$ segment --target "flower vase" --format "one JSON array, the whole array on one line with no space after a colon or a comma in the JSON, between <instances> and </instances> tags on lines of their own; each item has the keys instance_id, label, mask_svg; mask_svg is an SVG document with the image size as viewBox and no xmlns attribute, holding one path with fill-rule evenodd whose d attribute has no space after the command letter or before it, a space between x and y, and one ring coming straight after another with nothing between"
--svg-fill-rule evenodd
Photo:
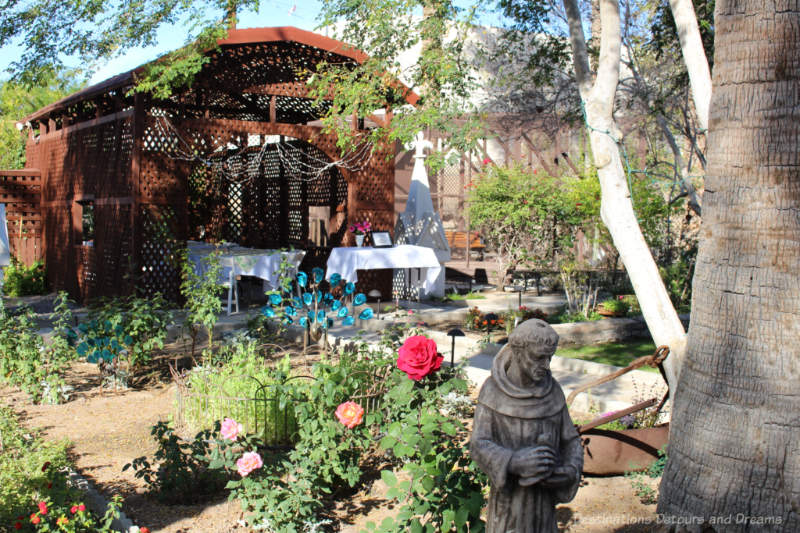
<instances>
[{"instance_id":1,"label":"flower vase","mask_svg":"<svg viewBox=\"0 0 800 533\"><path fill-rule=\"evenodd\" d=\"M365 235L363 234L356 234L355 236L356 246L358 247L362 247L364 242Z\"/></svg>"}]
</instances>

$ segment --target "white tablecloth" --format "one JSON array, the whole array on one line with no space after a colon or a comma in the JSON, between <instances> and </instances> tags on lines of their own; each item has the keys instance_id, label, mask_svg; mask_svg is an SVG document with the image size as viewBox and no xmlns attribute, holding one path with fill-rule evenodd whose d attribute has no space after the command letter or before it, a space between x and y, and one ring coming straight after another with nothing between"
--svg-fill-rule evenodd
<instances>
[{"instance_id":1,"label":"white tablecloth","mask_svg":"<svg viewBox=\"0 0 800 533\"><path fill-rule=\"evenodd\" d=\"M279 266L284 257L292 266L296 272L305 255L305 251L301 250L288 251L246 248L235 245L230 245L217 247L204 243L197 243L190 241L188 245L189 249L189 260L194 263L196 271L201 272L204 265L203 259L217 249L221 252L220 261L223 268L219 278L227 282L232 272L233 277L242 275L258 277L266 281L270 288L277 288L279 280Z\"/></svg>"},{"instance_id":2,"label":"white tablecloth","mask_svg":"<svg viewBox=\"0 0 800 533\"><path fill-rule=\"evenodd\" d=\"M432 292L442 268L433 249L425 247L410 245L399 245L391 248L351 247L333 248L327 262L327 275L328 279L334 272L340 274L344 280L357 282L356 270L385 269L396 269L419 268L425 271L420 273L423 280L422 287L425 292Z\"/></svg>"}]
</instances>

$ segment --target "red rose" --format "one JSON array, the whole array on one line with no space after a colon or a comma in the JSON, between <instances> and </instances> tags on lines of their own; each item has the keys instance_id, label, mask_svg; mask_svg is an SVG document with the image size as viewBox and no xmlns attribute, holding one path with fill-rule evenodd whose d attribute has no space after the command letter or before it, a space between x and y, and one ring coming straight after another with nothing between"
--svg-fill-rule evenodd
<instances>
[{"instance_id":1,"label":"red rose","mask_svg":"<svg viewBox=\"0 0 800 533\"><path fill-rule=\"evenodd\" d=\"M30 520L32 524L36 525L40 523L41 522L41 518L36 514L35 513L30 516Z\"/></svg>"},{"instance_id":2,"label":"red rose","mask_svg":"<svg viewBox=\"0 0 800 533\"><path fill-rule=\"evenodd\" d=\"M78 504L78 510L82 512L83 512L87 509L86 508L84 504L80 504L79 506Z\"/></svg>"},{"instance_id":3,"label":"red rose","mask_svg":"<svg viewBox=\"0 0 800 533\"><path fill-rule=\"evenodd\" d=\"M77 505L73 505L70 509L70 511L73 515L74 514L78 512L78 507Z\"/></svg>"},{"instance_id":4,"label":"red rose","mask_svg":"<svg viewBox=\"0 0 800 533\"><path fill-rule=\"evenodd\" d=\"M22 524L20 521L16 521L14 525L14 528L18 530L22 529Z\"/></svg>"},{"instance_id":5,"label":"red rose","mask_svg":"<svg viewBox=\"0 0 800 533\"><path fill-rule=\"evenodd\" d=\"M46 515L48 511L46 502L39 502L38 505L39 511L42 515Z\"/></svg>"},{"instance_id":6,"label":"red rose","mask_svg":"<svg viewBox=\"0 0 800 533\"><path fill-rule=\"evenodd\" d=\"M139 531L141 532L139 533L150 533L150 532L149 528L145 527L140 527Z\"/></svg>"},{"instance_id":7,"label":"red rose","mask_svg":"<svg viewBox=\"0 0 800 533\"><path fill-rule=\"evenodd\" d=\"M420 335L408 337L398 352L398 357L397 364L398 368L406 373L410 379L417 381L439 369L444 358L437 353L437 347L435 341Z\"/></svg>"}]
</instances>

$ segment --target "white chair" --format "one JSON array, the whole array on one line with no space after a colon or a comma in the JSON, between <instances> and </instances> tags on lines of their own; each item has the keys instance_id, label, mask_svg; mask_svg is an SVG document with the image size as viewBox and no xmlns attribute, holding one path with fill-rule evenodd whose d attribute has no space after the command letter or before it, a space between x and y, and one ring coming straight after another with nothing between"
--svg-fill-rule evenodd
<instances>
[{"instance_id":1,"label":"white chair","mask_svg":"<svg viewBox=\"0 0 800 533\"><path fill-rule=\"evenodd\" d=\"M235 265L232 257L222 259L221 263L223 267L223 271L222 274L223 278L219 283L228 289L227 308L227 315L231 315L232 302L235 306L236 312L238 314L239 310L238 289L235 271ZM227 271L227 275L225 275L225 271Z\"/></svg>"}]
</instances>

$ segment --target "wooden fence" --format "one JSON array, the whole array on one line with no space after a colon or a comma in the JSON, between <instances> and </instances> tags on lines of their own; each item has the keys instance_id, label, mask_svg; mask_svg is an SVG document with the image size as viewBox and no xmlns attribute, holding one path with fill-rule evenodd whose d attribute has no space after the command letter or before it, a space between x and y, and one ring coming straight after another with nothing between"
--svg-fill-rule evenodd
<instances>
[{"instance_id":1,"label":"wooden fence","mask_svg":"<svg viewBox=\"0 0 800 533\"><path fill-rule=\"evenodd\" d=\"M0 170L0 203L6 204L6 214L11 254L26 265L43 258L42 239L41 192L41 175L38 169L25 169L23 170Z\"/></svg>"}]
</instances>

